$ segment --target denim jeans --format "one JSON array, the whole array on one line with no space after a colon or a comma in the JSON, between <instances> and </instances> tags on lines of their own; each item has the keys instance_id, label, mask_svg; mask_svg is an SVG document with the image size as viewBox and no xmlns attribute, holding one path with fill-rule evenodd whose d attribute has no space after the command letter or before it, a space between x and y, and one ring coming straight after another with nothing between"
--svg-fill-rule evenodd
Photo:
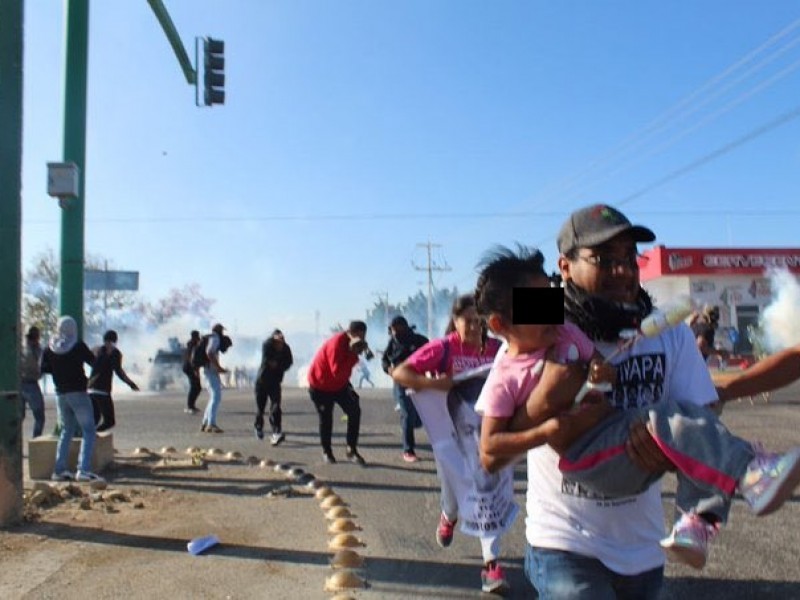
<instances>
[{"instance_id":1,"label":"denim jeans","mask_svg":"<svg viewBox=\"0 0 800 600\"><path fill-rule=\"evenodd\" d=\"M421 421L412 401L409 397L405 387L395 383L393 387L393 393L394 399L399 409L401 420L401 427L403 439L403 448L404 452L415 452L415 438L414 429L421 426Z\"/></svg>"},{"instance_id":2,"label":"denim jeans","mask_svg":"<svg viewBox=\"0 0 800 600\"><path fill-rule=\"evenodd\" d=\"M525 560L525 572L528 579L538 593L539 600L655 600L659 597L663 582L663 566L634 575L621 575L612 571L598 560L590 557L564 551L533 547L527 544Z\"/></svg>"},{"instance_id":3,"label":"denim jeans","mask_svg":"<svg viewBox=\"0 0 800 600\"><path fill-rule=\"evenodd\" d=\"M86 392L72 392L55 395L61 421L62 427L57 445L54 471L58 474L67 470L67 463L71 441L78 426L82 431L82 437L78 462L78 471L91 472L92 454L96 433L93 408L90 398Z\"/></svg>"},{"instance_id":4,"label":"denim jeans","mask_svg":"<svg viewBox=\"0 0 800 600\"><path fill-rule=\"evenodd\" d=\"M219 373L213 367L209 366L204 368L205 375L209 390L210 398L204 413L203 422L209 425L217 425L217 415L221 399L221 383Z\"/></svg>"},{"instance_id":5,"label":"denim jeans","mask_svg":"<svg viewBox=\"0 0 800 600\"><path fill-rule=\"evenodd\" d=\"M34 427L32 437L38 437L42 434L45 423L45 412L44 399L40 388L38 382L21 382L22 408L22 418L25 419L25 405L27 404L30 408L34 418Z\"/></svg>"}]
</instances>

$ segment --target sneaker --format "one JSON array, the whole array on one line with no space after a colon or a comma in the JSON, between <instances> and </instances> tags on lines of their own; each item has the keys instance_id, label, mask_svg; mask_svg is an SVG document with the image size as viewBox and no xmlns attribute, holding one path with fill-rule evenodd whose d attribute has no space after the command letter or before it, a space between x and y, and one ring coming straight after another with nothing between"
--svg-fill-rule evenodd
<instances>
[{"instance_id":1,"label":"sneaker","mask_svg":"<svg viewBox=\"0 0 800 600\"><path fill-rule=\"evenodd\" d=\"M282 433L274 433L272 434L270 442L272 446L276 446L280 444L285 439L285 435L281 432Z\"/></svg>"},{"instance_id":2,"label":"sneaker","mask_svg":"<svg viewBox=\"0 0 800 600\"><path fill-rule=\"evenodd\" d=\"M366 466L366 461L358 452L355 448L348 447L346 453L347 458L353 463L357 464L361 466Z\"/></svg>"},{"instance_id":3,"label":"sneaker","mask_svg":"<svg viewBox=\"0 0 800 600\"><path fill-rule=\"evenodd\" d=\"M337 461L335 457L332 453L331 451L324 451L323 454L323 461L327 464L335 464Z\"/></svg>"},{"instance_id":4,"label":"sneaker","mask_svg":"<svg viewBox=\"0 0 800 600\"><path fill-rule=\"evenodd\" d=\"M403 452L402 457L405 462L410 463L415 463L419 461L419 459L416 454L412 451L405 451L407 452Z\"/></svg>"},{"instance_id":5,"label":"sneaker","mask_svg":"<svg viewBox=\"0 0 800 600\"><path fill-rule=\"evenodd\" d=\"M201 425L200 430L201 432L205 432L208 426L206 422L202 422Z\"/></svg>"},{"instance_id":6,"label":"sneaker","mask_svg":"<svg viewBox=\"0 0 800 600\"><path fill-rule=\"evenodd\" d=\"M486 593L503 594L510 588L505 578L502 567L495 561L492 561L486 564L486 568L482 569L481 574L482 591Z\"/></svg>"},{"instance_id":7,"label":"sneaker","mask_svg":"<svg viewBox=\"0 0 800 600\"><path fill-rule=\"evenodd\" d=\"M264 439L264 434L263 429L262 429L258 427L254 427L254 432L257 439L262 440Z\"/></svg>"},{"instance_id":8,"label":"sneaker","mask_svg":"<svg viewBox=\"0 0 800 600\"><path fill-rule=\"evenodd\" d=\"M193 408L185 408L184 411L184 413L193 415L200 411L197 410L199 409Z\"/></svg>"},{"instance_id":9,"label":"sneaker","mask_svg":"<svg viewBox=\"0 0 800 600\"><path fill-rule=\"evenodd\" d=\"M74 478L74 474L69 471L63 471L52 474L51 479L53 481L72 481Z\"/></svg>"},{"instance_id":10,"label":"sneaker","mask_svg":"<svg viewBox=\"0 0 800 600\"><path fill-rule=\"evenodd\" d=\"M452 542L454 530L457 520L450 521L443 512L440 516L440 521L436 533L436 540L439 546L444 547L448 547Z\"/></svg>"},{"instance_id":11,"label":"sneaker","mask_svg":"<svg viewBox=\"0 0 800 600\"><path fill-rule=\"evenodd\" d=\"M104 478L96 474L89 471L78 471L76 477L76 481L83 482L104 482L105 480Z\"/></svg>"},{"instance_id":12,"label":"sneaker","mask_svg":"<svg viewBox=\"0 0 800 600\"><path fill-rule=\"evenodd\" d=\"M206 428L206 432L211 433L216 433L220 434L225 432L224 431L216 425L208 425Z\"/></svg>"},{"instance_id":13,"label":"sneaker","mask_svg":"<svg viewBox=\"0 0 800 600\"><path fill-rule=\"evenodd\" d=\"M668 555L676 561L690 566L696 569L702 569L706 563L708 551L708 544L716 535L719 529L719 525L710 523L695 513L684 513L674 525L669 537L660 541L660 545L664 548Z\"/></svg>"},{"instance_id":14,"label":"sneaker","mask_svg":"<svg viewBox=\"0 0 800 600\"><path fill-rule=\"evenodd\" d=\"M746 472L739 482L738 489L756 515L766 515L775 511L790 497L794 489L800 482L800 447L796 447L784 454L770 454L757 449L755 458L749 464Z\"/></svg>"}]
</instances>

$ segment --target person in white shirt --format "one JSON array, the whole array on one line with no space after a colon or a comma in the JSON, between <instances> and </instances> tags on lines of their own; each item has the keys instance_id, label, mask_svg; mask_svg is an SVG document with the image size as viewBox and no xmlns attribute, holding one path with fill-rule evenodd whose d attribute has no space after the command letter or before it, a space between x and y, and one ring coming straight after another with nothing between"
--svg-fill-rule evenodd
<instances>
[{"instance_id":1,"label":"person in white shirt","mask_svg":"<svg viewBox=\"0 0 800 600\"><path fill-rule=\"evenodd\" d=\"M541 599L580 599L657 598L663 583L664 554L659 544L665 533L663 510L658 482L640 494L619 498L604 498L577 484L569 484L558 469L558 455L547 445L528 450L528 475L525 572ZM646 227L632 225L624 215L610 206L594 205L572 213L558 235L559 267L565 286L565 317L590 337L599 351L607 357L615 348L621 330L635 328L652 310L652 302L640 285L636 243L654 241L656 235ZM717 400L715 389L688 326L681 326L640 342L612 361L619 375L611 400L619 408L652 405L669 396L685 403L710 404ZM658 472L671 468L643 424L633 427L626 449L631 459L647 471ZM534 391L553 388L547 380L574 377L579 365L561 365L548 361L541 375L542 383ZM603 412L581 411L587 430L604 417Z\"/></svg>"}]
</instances>

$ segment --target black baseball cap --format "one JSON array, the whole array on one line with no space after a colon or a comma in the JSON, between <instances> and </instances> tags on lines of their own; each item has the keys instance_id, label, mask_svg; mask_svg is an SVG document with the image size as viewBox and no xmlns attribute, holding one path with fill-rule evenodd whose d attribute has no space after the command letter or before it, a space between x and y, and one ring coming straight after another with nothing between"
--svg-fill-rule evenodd
<instances>
[{"instance_id":1,"label":"black baseball cap","mask_svg":"<svg viewBox=\"0 0 800 600\"><path fill-rule=\"evenodd\" d=\"M654 232L648 228L640 225L633 225L625 215L618 210L610 206L602 204L596 204L578 210L572 213L560 230L557 240L558 251L562 254L567 254L579 248L591 248L602 244L622 233L630 232L635 242L653 242L656 238Z\"/></svg>"}]
</instances>

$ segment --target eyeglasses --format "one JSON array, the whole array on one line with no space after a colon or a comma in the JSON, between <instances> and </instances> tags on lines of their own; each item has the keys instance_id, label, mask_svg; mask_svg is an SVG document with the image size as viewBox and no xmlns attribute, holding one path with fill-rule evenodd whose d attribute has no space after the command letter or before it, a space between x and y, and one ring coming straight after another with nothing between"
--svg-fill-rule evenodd
<instances>
[{"instance_id":1,"label":"eyeglasses","mask_svg":"<svg viewBox=\"0 0 800 600\"><path fill-rule=\"evenodd\" d=\"M621 258L601 255L577 256L577 259L581 260L596 267L601 270L609 272L623 267L629 269L634 270L639 268L639 262L647 262L647 257L635 253Z\"/></svg>"}]
</instances>

